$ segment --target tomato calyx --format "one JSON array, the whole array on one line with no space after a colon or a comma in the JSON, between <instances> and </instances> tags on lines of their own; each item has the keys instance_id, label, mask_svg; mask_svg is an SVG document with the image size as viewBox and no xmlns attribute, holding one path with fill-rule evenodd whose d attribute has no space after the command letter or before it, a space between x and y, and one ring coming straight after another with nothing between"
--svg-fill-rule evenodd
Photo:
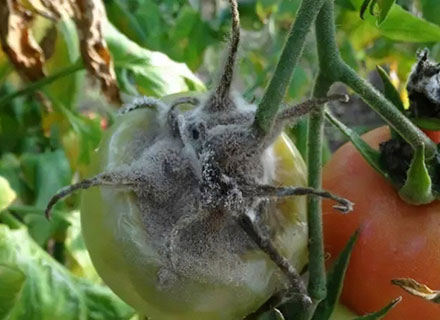
<instances>
[{"instance_id":1,"label":"tomato calyx","mask_svg":"<svg viewBox=\"0 0 440 320\"><path fill-rule=\"evenodd\" d=\"M422 143L408 143L403 132L398 132L391 128L391 139L380 144L377 150L368 145L357 133L346 126L327 111L327 117L330 121L334 125L347 136L368 163L397 189L401 199L410 204L417 205L427 204L440 198L440 72L440 64L432 62L428 59L428 51L424 49L418 53L418 60L410 75L407 87L410 101L410 108L406 110L399 94L385 70L380 67L377 68L382 80L384 88L384 95L397 109L402 117L410 120L434 142L433 147L437 144L434 152L426 154L427 147Z\"/></svg>"}]
</instances>

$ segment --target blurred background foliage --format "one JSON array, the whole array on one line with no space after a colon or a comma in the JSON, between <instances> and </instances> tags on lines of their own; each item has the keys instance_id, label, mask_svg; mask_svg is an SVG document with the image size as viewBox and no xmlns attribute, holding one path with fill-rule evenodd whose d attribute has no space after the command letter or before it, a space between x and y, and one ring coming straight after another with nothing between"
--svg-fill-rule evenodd
<instances>
[{"instance_id":1,"label":"blurred background foliage","mask_svg":"<svg viewBox=\"0 0 440 320\"><path fill-rule=\"evenodd\" d=\"M83 176L93 152L98 146L102 132L111 124L118 104L109 102L101 92L98 81L86 71L78 41L78 27L71 18L49 19L30 0L24 7L33 13L32 32L44 54L44 76L31 82L10 62L5 52L0 52L0 319L129 319L135 316L133 311L104 287L92 266L81 236L77 195L57 206L52 221L46 221L43 211L52 193ZM103 24L103 33L114 62L116 79L124 102L137 95L161 96L178 92L209 89L218 76L230 26L230 15L227 0L104 0L109 22ZM336 0L338 39L343 58L361 75L374 81L376 65L380 65L387 69L394 84L405 100L405 81L416 58L417 48L430 48L432 59L440 60L440 2L436 0L396 0L386 19L379 24L376 16L366 12L362 21L359 13L363 0ZM241 0L239 4L243 31L235 87L248 100L259 100L276 64L286 34L300 4L300 0ZM286 104L302 100L311 93L317 62L314 39L311 35L286 97ZM355 103L341 111L342 117L362 130L372 124L367 107ZM304 151L304 120L291 131L300 149Z\"/></svg>"}]
</instances>

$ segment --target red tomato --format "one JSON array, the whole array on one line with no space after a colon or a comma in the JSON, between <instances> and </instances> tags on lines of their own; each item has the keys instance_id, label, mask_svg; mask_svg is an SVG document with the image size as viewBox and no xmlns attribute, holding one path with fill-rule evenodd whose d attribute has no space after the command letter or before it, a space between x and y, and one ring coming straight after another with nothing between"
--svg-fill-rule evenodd
<instances>
[{"instance_id":1,"label":"red tomato","mask_svg":"<svg viewBox=\"0 0 440 320\"><path fill-rule=\"evenodd\" d=\"M359 314L376 311L398 296L403 296L403 301L384 318L388 320L440 320L440 306L410 295L390 283L391 279L406 277L412 278L435 289L440 289L440 200L425 206L412 206L402 201L391 185L370 167L350 142L338 150L324 168L323 184L324 188L349 199L355 203L354 212L344 215L336 212L332 207L333 203L325 201L323 207L324 231L326 251L330 253L329 265L346 244L350 236L357 228L361 229L359 240L355 246L345 280L341 302ZM389 139L389 130L383 127L367 133L363 138L375 148L379 143Z\"/></svg>"},{"instance_id":2,"label":"red tomato","mask_svg":"<svg viewBox=\"0 0 440 320\"><path fill-rule=\"evenodd\" d=\"M439 142L440 144L440 131L438 130L428 130L422 129L428 137L430 137L432 141L438 144Z\"/></svg>"}]
</instances>

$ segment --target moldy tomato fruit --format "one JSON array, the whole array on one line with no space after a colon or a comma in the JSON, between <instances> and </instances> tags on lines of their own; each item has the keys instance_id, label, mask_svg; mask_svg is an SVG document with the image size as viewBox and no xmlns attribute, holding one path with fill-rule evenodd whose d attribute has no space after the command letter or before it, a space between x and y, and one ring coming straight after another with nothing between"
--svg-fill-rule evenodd
<instances>
[{"instance_id":1,"label":"moldy tomato fruit","mask_svg":"<svg viewBox=\"0 0 440 320\"><path fill-rule=\"evenodd\" d=\"M84 192L81 207L82 228L88 249L98 272L109 286L123 299L137 310L154 319L240 319L260 306L286 281L266 254L256 248L230 217L219 214L186 222L186 228L180 228L180 235L175 236L174 257L167 257L168 240L176 231L174 227L186 219L185 215L192 214L183 201L192 201L186 194L190 190L178 189L166 200L177 205L163 204L162 211L156 212L154 206L150 206L151 212L142 211L149 203L141 199L130 189L96 188ZM151 149L153 137L162 134L161 120L155 110L144 109L131 112L121 117L105 135L95 165L93 174L132 164L139 151ZM306 264L307 246L306 201L303 197L278 200L266 219L268 231L277 248L299 271ZM274 176L270 178L273 184L304 186L306 182L306 168L301 156L287 136L282 134L262 157L276 161ZM177 173L183 169L170 165L169 169ZM173 259L177 270L170 269ZM153 156L148 161L155 161Z\"/></svg>"},{"instance_id":2,"label":"moldy tomato fruit","mask_svg":"<svg viewBox=\"0 0 440 320\"><path fill-rule=\"evenodd\" d=\"M200 97L191 96L158 100L150 98L141 98L122 110L123 114L103 139L93 172L95 176L63 189L50 200L46 212L60 199L79 189L85 189L95 186L101 187L85 192L81 207L82 227L87 246L98 272L109 286L123 299L143 315L160 320L239 319L254 311L275 293L287 289L302 297L304 303L311 303L298 272L305 265L307 241L305 217L305 199L285 197L310 194L333 199L341 204L335 208L345 211L351 211L351 202L328 193L304 187L305 181L305 166L293 144L282 132L285 126L316 107L328 101L327 98L310 101L294 107L287 107L276 114L268 133L256 125L256 106L230 94L230 90L239 38L239 21L236 1L230 0L233 15L233 29L230 50L219 84L212 92ZM334 98L346 100L346 96Z\"/></svg>"},{"instance_id":3,"label":"moldy tomato fruit","mask_svg":"<svg viewBox=\"0 0 440 320\"><path fill-rule=\"evenodd\" d=\"M391 280L397 278L412 278L433 288L440 288L440 204L438 200L428 205L416 206L405 203L389 183L370 166L366 162L352 144L348 143L338 150L324 168L323 185L324 187L350 199L356 204L352 214L342 216L333 212L328 202L324 202L323 212L325 248L331 257L329 264L338 254L356 229L360 228L361 232L352 254L345 281L341 301L352 310L360 314L376 311L398 296L403 295L404 299L386 316L386 320L411 320L422 319L431 320L440 319L440 306L405 293L399 288L391 284ZM384 127L365 134L364 139L376 149L380 143L389 139L389 129Z\"/></svg>"}]
</instances>

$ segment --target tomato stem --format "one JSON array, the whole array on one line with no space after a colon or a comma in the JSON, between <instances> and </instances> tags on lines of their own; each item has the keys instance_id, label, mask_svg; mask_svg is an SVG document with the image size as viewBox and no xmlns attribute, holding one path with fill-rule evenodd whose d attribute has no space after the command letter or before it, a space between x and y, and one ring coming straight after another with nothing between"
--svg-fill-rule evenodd
<instances>
[{"instance_id":1,"label":"tomato stem","mask_svg":"<svg viewBox=\"0 0 440 320\"><path fill-rule=\"evenodd\" d=\"M334 17L334 5L332 1L327 1L321 10L322 14L317 17L316 26L316 32L318 52L321 73L326 75L333 83L339 81L344 83L353 90L377 113L411 145L415 150L423 144L425 145L425 155L427 159L431 159L436 152L436 145L416 126L389 101L369 83L358 76L356 72L342 60L336 41Z\"/></svg>"},{"instance_id":2,"label":"tomato stem","mask_svg":"<svg viewBox=\"0 0 440 320\"><path fill-rule=\"evenodd\" d=\"M258 107L255 120L255 126L265 134L269 133L272 127L275 117L284 98L295 68L302 53L305 43L306 38L317 15L325 0L303 0L294 23L293 23L283 50L275 71L266 90L262 100Z\"/></svg>"},{"instance_id":3,"label":"tomato stem","mask_svg":"<svg viewBox=\"0 0 440 320\"><path fill-rule=\"evenodd\" d=\"M308 202L308 209L309 247L309 268L310 276L308 286L308 292L316 306L326 296L326 278L324 260L324 250L322 224L321 205L321 199L314 197L309 197ZM324 109L320 110L310 114L308 132L307 158L308 172L308 187L320 189L322 186L322 151L323 139L324 117ZM314 90L314 97L320 97L325 96L331 84L320 72L317 78Z\"/></svg>"}]
</instances>

